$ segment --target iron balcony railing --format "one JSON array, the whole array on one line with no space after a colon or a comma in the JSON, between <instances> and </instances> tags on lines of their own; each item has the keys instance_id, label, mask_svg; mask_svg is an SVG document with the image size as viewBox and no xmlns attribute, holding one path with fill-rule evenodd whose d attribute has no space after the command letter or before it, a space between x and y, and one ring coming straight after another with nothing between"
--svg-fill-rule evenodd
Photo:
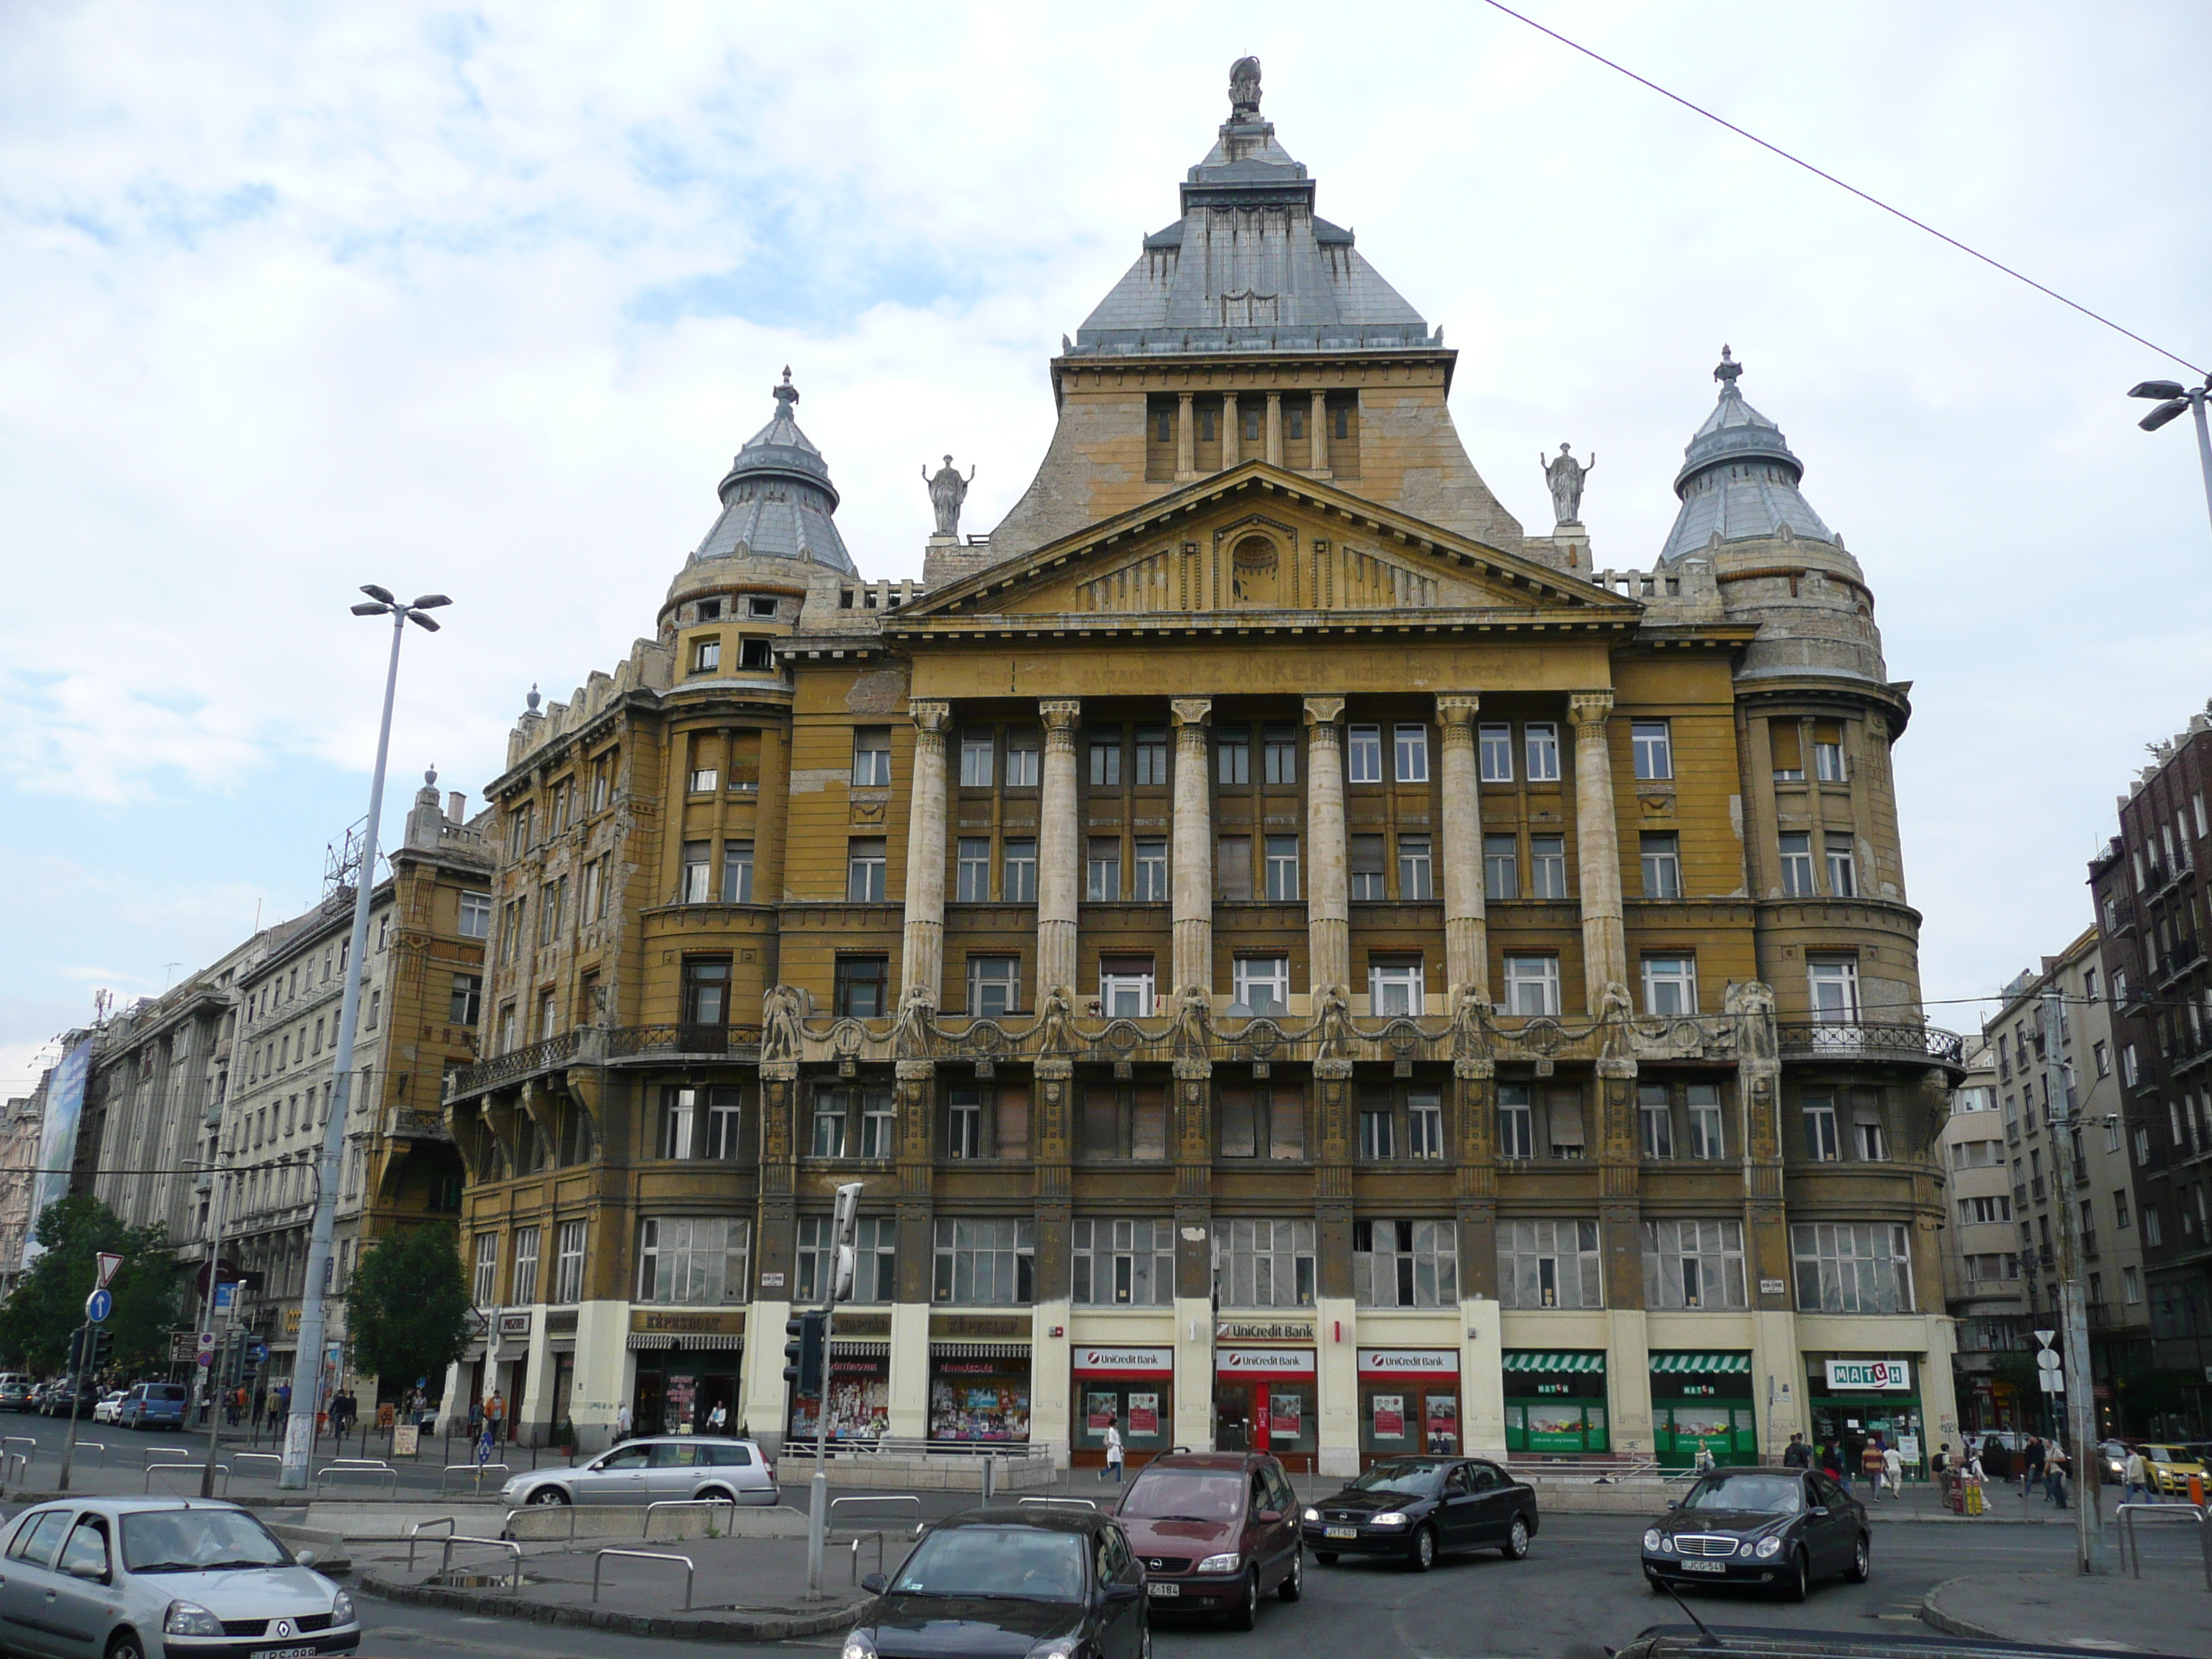
<instances>
[{"instance_id":1,"label":"iron balcony railing","mask_svg":"<svg viewBox=\"0 0 2212 1659\"><path fill-rule=\"evenodd\" d=\"M1934 1062L1963 1067L1964 1038L1957 1033L1918 1024L1826 1022L1780 1024L1777 1030L1781 1050L1795 1056Z\"/></svg>"},{"instance_id":2,"label":"iron balcony railing","mask_svg":"<svg viewBox=\"0 0 2212 1659\"><path fill-rule=\"evenodd\" d=\"M660 1058L673 1055L732 1056L750 1060L757 1059L762 1034L758 1026L699 1024L678 1023L612 1029L606 1032L605 1054L610 1061L643 1057Z\"/></svg>"},{"instance_id":3,"label":"iron balcony railing","mask_svg":"<svg viewBox=\"0 0 2212 1659\"><path fill-rule=\"evenodd\" d=\"M574 1058L583 1033L574 1030L507 1051L454 1073L447 1086L447 1099L556 1067Z\"/></svg>"}]
</instances>

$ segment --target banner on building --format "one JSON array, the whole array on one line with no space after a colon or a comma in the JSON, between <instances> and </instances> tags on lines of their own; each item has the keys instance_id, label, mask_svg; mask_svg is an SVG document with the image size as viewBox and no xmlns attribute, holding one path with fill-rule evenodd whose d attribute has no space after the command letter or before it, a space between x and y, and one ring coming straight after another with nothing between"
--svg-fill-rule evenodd
<instances>
[{"instance_id":1,"label":"banner on building","mask_svg":"<svg viewBox=\"0 0 2212 1659\"><path fill-rule=\"evenodd\" d=\"M46 1101L37 1173L33 1176L29 1230L26 1237L22 1264L27 1269L43 1250L35 1239L36 1223L46 1207L66 1196L87 1085L94 1039L88 1036L67 1052L52 1073Z\"/></svg>"}]
</instances>

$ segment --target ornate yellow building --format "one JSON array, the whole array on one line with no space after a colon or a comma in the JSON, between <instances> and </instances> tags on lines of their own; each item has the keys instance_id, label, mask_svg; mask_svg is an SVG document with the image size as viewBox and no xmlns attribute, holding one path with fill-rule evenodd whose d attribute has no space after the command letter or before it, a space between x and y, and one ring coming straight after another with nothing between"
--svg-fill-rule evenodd
<instances>
[{"instance_id":1,"label":"ornate yellow building","mask_svg":"<svg viewBox=\"0 0 2212 1659\"><path fill-rule=\"evenodd\" d=\"M470 1170L463 1232L492 1334L447 1396L500 1383L526 1426L573 1419L590 1444L627 1401L642 1424L811 1431L817 1402L785 1398L782 1322L822 1293L831 1190L863 1181L858 1303L840 1315L830 1402L835 1434L1007 1441L1095 1461L1110 1416L1138 1459L1170 1444L1259 1445L1325 1472L1415 1447L1644 1458L1771 1455L1792 1432L1905 1436L1923 1457L1954 1425L1932 1145L1960 1066L1957 1039L1923 1026L1888 757L1910 705L1884 670L1863 573L1797 491L1801 465L1722 363L1719 401L1687 448L1676 529L1648 570L1595 570L1571 456L1547 465L1559 523L1525 533L1471 465L1448 412L1455 355L1314 208L1315 184L1260 117L1255 64L1169 226L1051 364L1059 424L1034 484L989 538L958 538L959 477L939 472L923 584L862 581L836 532L829 468L797 427L792 385L721 483L722 512L625 664L518 723L502 775L485 1061L453 1079L447 1113Z\"/></svg>"}]
</instances>

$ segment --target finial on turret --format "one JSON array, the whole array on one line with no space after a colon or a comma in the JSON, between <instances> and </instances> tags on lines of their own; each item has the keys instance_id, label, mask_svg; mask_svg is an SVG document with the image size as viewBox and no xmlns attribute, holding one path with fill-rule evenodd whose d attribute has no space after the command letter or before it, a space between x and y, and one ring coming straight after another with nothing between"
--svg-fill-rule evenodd
<instances>
[{"instance_id":1,"label":"finial on turret","mask_svg":"<svg viewBox=\"0 0 2212 1659\"><path fill-rule=\"evenodd\" d=\"M1232 120L1257 120L1261 99L1261 64L1256 56L1246 55L1231 64L1230 93L1232 106Z\"/></svg>"},{"instance_id":2,"label":"finial on turret","mask_svg":"<svg viewBox=\"0 0 2212 1659\"><path fill-rule=\"evenodd\" d=\"M800 399L800 395L792 383L792 370L787 364L783 369L781 383L773 388L773 395L779 407L779 415L790 416L793 406Z\"/></svg>"},{"instance_id":3,"label":"finial on turret","mask_svg":"<svg viewBox=\"0 0 2212 1659\"><path fill-rule=\"evenodd\" d=\"M537 684L534 682L526 699L527 711L533 714L538 713L542 699Z\"/></svg>"},{"instance_id":4,"label":"finial on turret","mask_svg":"<svg viewBox=\"0 0 2212 1659\"><path fill-rule=\"evenodd\" d=\"M426 787L434 788L437 781L438 774L434 763L424 770L424 784Z\"/></svg>"},{"instance_id":5,"label":"finial on turret","mask_svg":"<svg viewBox=\"0 0 2212 1659\"><path fill-rule=\"evenodd\" d=\"M1723 382L1726 388L1732 389L1743 371L1742 366L1733 360L1730 348L1724 343L1721 355L1722 360L1713 371L1713 378Z\"/></svg>"}]
</instances>

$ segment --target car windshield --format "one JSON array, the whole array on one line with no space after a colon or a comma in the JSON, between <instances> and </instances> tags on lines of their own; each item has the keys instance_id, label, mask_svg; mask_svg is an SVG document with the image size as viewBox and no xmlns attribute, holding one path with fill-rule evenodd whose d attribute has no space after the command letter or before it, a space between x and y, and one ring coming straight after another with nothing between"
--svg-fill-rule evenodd
<instances>
[{"instance_id":1,"label":"car windshield","mask_svg":"<svg viewBox=\"0 0 2212 1659\"><path fill-rule=\"evenodd\" d=\"M2175 1461L2171 1449L2164 1446L2147 1445L2142 1449L2145 1456L2157 1462L2171 1462Z\"/></svg>"},{"instance_id":2,"label":"car windshield","mask_svg":"<svg viewBox=\"0 0 2212 1659\"><path fill-rule=\"evenodd\" d=\"M1420 1462L1401 1461L1376 1463L1352 1483L1351 1489L1425 1497L1433 1496L1443 1472L1442 1465Z\"/></svg>"},{"instance_id":3,"label":"car windshield","mask_svg":"<svg viewBox=\"0 0 2212 1659\"><path fill-rule=\"evenodd\" d=\"M239 1567L284 1567L293 1563L283 1546L253 1516L239 1511L195 1509L125 1514L121 1519L122 1556L125 1569L135 1573L203 1571Z\"/></svg>"},{"instance_id":4,"label":"car windshield","mask_svg":"<svg viewBox=\"0 0 2212 1659\"><path fill-rule=\"evenodd\" d=\"M1118 1512L1131 1518L1187 1520L1208 1522L1235 1522L1243 1516L1247 1480L1240 1471L1147 1471L1133 1484Z\"/></svg>"},{"instance_id":5,"label":"car windshield","mask_svg":"<svg viewBox=\"0 0 2212 1659\"><path fill-rule=\"evenodd\" d=\"M924 1596L1007 1598L1079 1603L1085 1594L1085 1540L1080 1534L1014 1526L965 1526L936 1531L915 1549L890 1586L891 1594Z\"/></svg>"},{"instance_id":6,"label":"car windshield","mask_svg":"<svg viewBox=\"0 0 2212 1659\"><path fill-rule=\"evenodd\" d=\"M1705 1477L1694 1486L1681 1504L1685 1510L1729 1510L1783 1515L1798 1514L1803 1504L1802 1482L1786 1476L1749 1474Z\"/></svg>"}]
</instances>

